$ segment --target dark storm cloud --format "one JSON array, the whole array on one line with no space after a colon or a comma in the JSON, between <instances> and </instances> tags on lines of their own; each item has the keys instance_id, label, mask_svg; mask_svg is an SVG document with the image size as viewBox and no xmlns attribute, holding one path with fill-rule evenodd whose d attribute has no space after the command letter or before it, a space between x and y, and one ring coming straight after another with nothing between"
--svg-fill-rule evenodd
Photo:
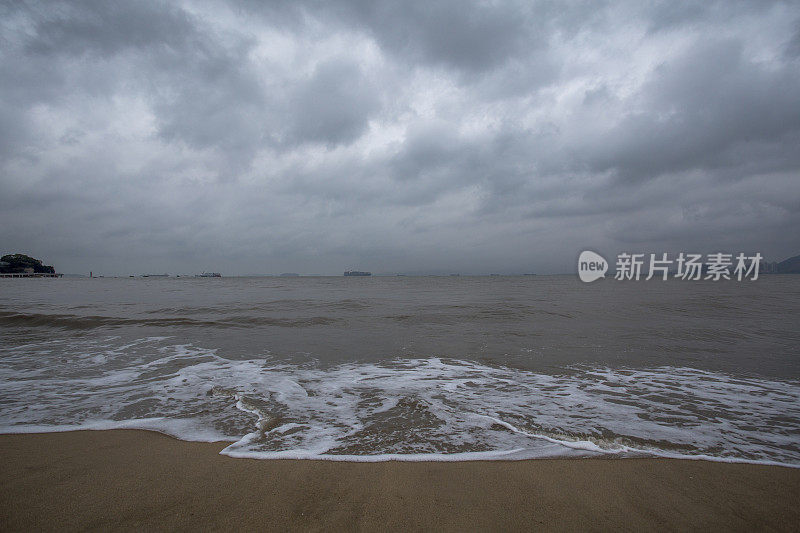
<instances>
[{"instance_id":1,"label":"dark storm cloud","mask_svg":"<svg viewBox=\"0 0 800 533\"><path fill-rule=\"evenodd\" d=\"M781 146L796 143L800 130L800 71L793 69L774 69L774 65L761 65L743 58L742 43L736 41L698 41L682 55L657 67L651 78L642 88L636 102L638 109L627 114L609 133L607 142L595 147L599 153L588 162L594 171L615 170L626 181L648 180L666 173L694 169L719 170L722 178L739 178L743 169L747 173L791 170L797 168L799 157L793 150L780 150L771 157L769 153L776 145ZM757 162L759 169L750 168L748 162Z\"/></svg>"},{"instance_id":2,"label":"dark storm cloud","mask_svg":"<svg viewBox=\"0 0 800 533\"><path fill-rule=\"evenodd\" d=\"M357 25L368 28L382 46L401 54L408 54L412 59L427 61L473 71L483 71L493 69L501 65L510 57L523 53L524 47L536 41L524 14L520 12L525 5L476 3L466 3L455 0L440 2L429 2L420 0L409 2L380 1L376 2L365 1L346 6L343 10Z\"/></svg>"},{"instance_id":3,"label":"dark storm cloud","mask_svg":"<svg viewBox=\"0 0 800 533\"><path fill-rule=\"evenodd\" d=\"M193 0L185 2L7 2L0 4L0 198L3 250L37 253L63 270L112 272L222 270L229 273L332 272L359 265L374 270L567 271L580 248L714 251L723 247L762 252L776 259L800 252L800 154L799 7L790 2L415 2Z\"/></svg>"},{"instance_id":4,"label":"dark storm cloud","mask_svg":"<svg viewBox=\"0 0 800 533\"><path fill-rule=\"evenodd\" d=\"M309 78L301 83L291 98L290 113L285 119L292 125L288 132L289 140L296 142L321 142L331 146L341 143L351 142L361 136L364 132L371 114L378 108L379 103L375 89L369 86L357 64L352 62L333 59L320 63Z\"/></svg>"},{"instance_id":5,"label":"dark storm cloud","mask_svg":"<svg viewBox=\"0 0 800 533\"><path fill-rule=\"evenodd\" d=\"M9 70L3 77L12 87L11 93L19 105L50 104L75 97L112 98L131 90L149 102L156 117L159 135L167 141L179 141L198 148L214 148L227 151L226 163L237 168L245 167L262 140L263 128L255 118L260 116L265 103L264 91L245 59L251 42L244 36L221 39L207 22L174 5L149 1L122 3L85 1L72 3L26 4L18 16L28 24L10 38L17 61L3 63Z\"/></svg>"},{"instance_id":6,"label":"dark storm cloud","mask_svg":"<svg viewBox=\"0 0 800 533\"><path fill-rule=\"evenodd\" d=\"M144 1L138 2L110 3L99 0L85 0L72 3L57 2L40 4L25 2L29 12L35 37L26 43L27 50L36 54L70 54L75 55L89 53L107 56L119 53L129 48L137 49L155 47L184 48L196 35L194 23L186 12L170 4Z\"/></svg>"},{"instance_id":7,"label":"dark storm cloud","mask_svg":"<svg viewBox=\"0 0 800 533\"><path fill-rule=\"evenodd\" d=\"M261 2L244 0L232 3L246 12L269 22L289 25L296 29L305 26L308 20L320 20L351 31L365 33L376 40L384 50L413 62L427 62L472 71L483 71L495 69L511 57L529 53L531 44L543 44L536 33L539 28L529 2L503 3L461 2L457 0L434 2L415 0L405 2L360 0L340 2L315 1L281 2Z\"/></svg>"}]
</instances>

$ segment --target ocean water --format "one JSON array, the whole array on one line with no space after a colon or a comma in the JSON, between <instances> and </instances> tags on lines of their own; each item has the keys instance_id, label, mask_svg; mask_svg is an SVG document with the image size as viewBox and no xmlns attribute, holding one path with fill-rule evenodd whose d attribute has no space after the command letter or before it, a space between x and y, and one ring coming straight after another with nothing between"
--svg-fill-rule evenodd
<instances>
[{"instance_id":1,"label":"ocean water","mask_svg":"<svg viewBox=\"0 0 800 533\"><path fill-rule=\"evenodd\" d=\"M608 279L585 285L572 276L462 277L413 277L25 279L0 280L0 432L62 431L71 429L138 428L158 430L186 440L229 440L223 453L237 457L276 458L318 458L355 461L509 459L573 456L660 456L800 465L800 276L767 276L749 282L620 282Z\"/></svg>"}]
</instances>

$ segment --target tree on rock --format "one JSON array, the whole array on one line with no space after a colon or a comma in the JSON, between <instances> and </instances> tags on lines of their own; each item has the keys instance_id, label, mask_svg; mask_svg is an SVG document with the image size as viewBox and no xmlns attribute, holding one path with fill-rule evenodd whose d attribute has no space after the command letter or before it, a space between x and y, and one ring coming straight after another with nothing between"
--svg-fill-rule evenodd
<instances>
[{"instance_id":1,"label":"tree on rock","mask_svg":"<svg viewBox=\"0 0 800 533\"><path fill-rule=\"evenodd\" d=\"M36 259L23 254L11 254L0 257L0 273L24 273L27 269L31 269L35 273L47 273L54 274L55 270L53 266L43 265L41 260Z\"/></svg>"}]
</instances>

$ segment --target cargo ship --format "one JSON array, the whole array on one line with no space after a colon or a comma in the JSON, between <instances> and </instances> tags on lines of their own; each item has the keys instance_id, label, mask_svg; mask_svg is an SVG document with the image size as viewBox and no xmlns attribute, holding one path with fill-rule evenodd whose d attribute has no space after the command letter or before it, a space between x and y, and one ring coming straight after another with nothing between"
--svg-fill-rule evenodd
<instances>
[{"instance_id":1,"label":"cargo ship","mask_svg":"<svg viewBox=\"0 0 800 533\"><path fill-rule=\"evenodd\" d=\"M221 277L221 274L216 272L204 272L198 275L195 275L195 277Z\"/></svg>"},{"instance_id":2,"label":"cargo ship","mask_svg":"<svg viewBox=\"0 0 800 533\"><path fill-rule=\"evenodd\" d=\"M371 276L371 272L349 270L344 272L344 276Z\"/></svg>"}]
</instances>

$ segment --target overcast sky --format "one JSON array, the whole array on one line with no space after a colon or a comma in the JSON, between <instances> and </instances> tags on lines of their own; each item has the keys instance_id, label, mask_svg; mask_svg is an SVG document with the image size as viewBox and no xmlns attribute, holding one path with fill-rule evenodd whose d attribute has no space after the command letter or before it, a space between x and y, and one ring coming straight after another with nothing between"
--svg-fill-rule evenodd
<instances>
[{"instance_id":1,"label":"overcast sky","mask_svg":"<svg viewBox=\"0 0 800 533\"><path fill-rule=\"evenodd\" d=\"M0 253L26 252L67 273L139 274L148 272L248 274L291 272L340 274L346 267L382 272L572 272L580 250L663 252L759 251L772 260L800 254L800 3L787 1L607 2L322 1L28 2L9 0L0 6Z\"/></svg>"}]
</instances>

